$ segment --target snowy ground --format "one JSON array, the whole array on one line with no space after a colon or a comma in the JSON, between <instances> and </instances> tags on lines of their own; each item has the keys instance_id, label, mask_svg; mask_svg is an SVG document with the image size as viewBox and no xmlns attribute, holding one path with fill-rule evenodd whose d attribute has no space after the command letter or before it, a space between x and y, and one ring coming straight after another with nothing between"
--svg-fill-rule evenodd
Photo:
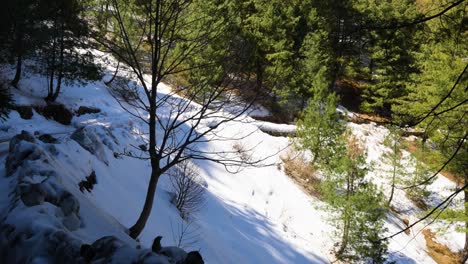
<instances>
[{"instance_id":1,"label":"snowy ground","mask_svg":"<svg viewBox=\"0 0 468 264\"><path fill-rule=\"evenodd\" d=\"M206 183L206 202L190 223L181 219L177 210L170 202L171 187L167 178L163 177L158 187L156 201L150 218L140 238L142 245L149 248L155 236L162 235L164 245L176 245L182 228L189 223L190 236L180 245L187 250L200 250L207 263L329 263L334 260L331 252L336 241L332 228L327 222L327 214L319 208L322 202L307 195L277 166L246 168L235 174L228 173L221 165L203 161L196 162ZM86 242L91 242L104 235L115 235L129 243L134 243L122 231L122 226L129 227L134 223L143 205L150 171L149 165L146 161L124 157L115 158L113 152L120 151L132 144L137 145L140 140L133 131L144 130L144 126L119 107L102 82L94 82L82 87L65 87L57 100L75 111L81 105L100 108L103 112L74 117L71 126L65 126L44 118L35 112L32 120L23 120L13 110L8 121L0 124L0 141L5 141L22 130L53 134L61 140L58 149L63 153L60 163L67 178L66 185L84 204L86 221L94 221L85 228L74 231L72 235ZM274 137L259 131L259 126L291 132L295 127L256 122L247 119L251 122L226 123L219 128L219 135L225 137L249 135L239 143L245 146L257 146L252 154L254 158L263 158L286 148L290 144L287 137ZM400 263L435 263L427 254L424 238L419 232L425 225L417 225L409 235L401 234L390 241L390 259ZM81 126L108 127L117 141L114 151L106 147L107 165L69 138L71 133ZM373 124L349 124L350 129L366 144L370 161L379 162L384 151L383 140L388 130ZM42 104L41 97L45 96L46 88L44 79L30 75L24 76L20 84L22 91L14 91L16 104ZM402 191L396 191L395 204L403 213L399 217L390 213L387 219L388 235L404 228L402 217L414 222L421 213L405 196ZM79 193L78 184L92 169L96 171L98 183L91 193ZM455 185L441 176L429 189L436 195L446 196L449 192ZM439 239L453 250L460 250L463 245L463 236L453 231ZM0 209L4 210L7 203L8 179L0 176ZM233 144L216 141L199 146L208 149L233 151ZM387 191L388 181L375 174L370 174L371 178ZM5 154L5 143L0 143L0 160L4 164ZM268 163L281 163L279 154L268 159ZM171 88L161 84L160 90L165 93ZM9 69L4 69L4 75L9 76ZM5 174L2 166L0 174Z\"/></svg>"}]
</instances>

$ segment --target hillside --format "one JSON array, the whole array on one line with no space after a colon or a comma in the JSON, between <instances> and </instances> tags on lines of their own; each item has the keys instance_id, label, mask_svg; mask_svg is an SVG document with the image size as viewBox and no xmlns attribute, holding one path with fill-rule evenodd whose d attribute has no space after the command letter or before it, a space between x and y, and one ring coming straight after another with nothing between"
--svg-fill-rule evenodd
<instances>
[{"instance_id":1,"label":"hillside","mask_svg":"<svg viewBox=\"0 0 468 264\"><path fill-rule=\"evenodd\" d=\"M34 238L27 236L14 245L9 245L28 258L29 263L47 263L47 250L38 246L25 253L29 243L40 244L48 236L35 235L50 229L62 231L71 244L91 243L104 236L115 236L129 247L151 248L155 236L162 236L162 246L178 246L186 251L199 250L206 263L330 263L336 260L331 252L338 240L328 219L333 216L323 209L324 203L306 192L285 174L281 158L291 148L290 139L282 136L272 136L261 131L261 127L280 131L291 131L294 126L257 122L246 114L237 120L219 125L213 139L243 138L237 141L211 140L196 145L196 149L214 152L232 152L241 146L254 149L248 153L252 159L265 159L257 166L246 166L234 174L227 171L223 165L207 161L194 161L203 182L205 200L200 209L184 219L171 201L173 190L168 176L163 176L158 185L152 213L144 230L137 242L129 237L126 229L134 223L143 205L150 174L149 161L128 157L121 154L144 142L146 128L144 123L134 118L120 107L103 81L111 77L114 68L108 66L104 80L88 83L83 87L65 86L57 101L74 112L81 106L99 109L98 113L75 115L68 126L44 117L35 110L31 119L22 119L17 111L12 111L8 120L0 124L0 163L7 165L7 156L13 157L26 148L38 149L39 158L15 168L13 175L4 165L0 169L0 205L2 220L2 245L11 240L5 226L13 226L19 231L29 230ZM79 203L78 224L63 224L61 215L57 213L57 206L47 199L35 205L27 206L17 197L22 182L46 184L73 195ZM427 227L429 220L414 226L409 234L400 234L390 240L388 260L397 263L435 263L428 248L422 230L429 227L434 233L443 224L433 224ZM348 126L368 151L368 163L374 163L374 168L384 168L381 155L389 149L382 143L389 129L375 124L349 124ZM413 224L424 212L413 204L401 190L396 190L394 205L398 212L388 212L386 219L387 234L392 234L405 227L404 219ZM32 73L25 73L18 89L12 90L16 106L44 106L44 79ZM435 205L452 192L456 185L440 175L429 187L431 205ZM438 242L456 252L463 249L464 236L451 228L436 236ZM369 179L387 192L390 182L375 170L368 174ZM97 182L90 191L80 190L79 183L94 172ZM33 142L13 144L11 138L25 130L34 138ZM126 256L140 255L129 250L117 254L113 262L126 263ZM170 94L171 86L160 84L158 91L161 95ZM1 70L4 78L9 79L13 72L7 65ZM41 141L40 136L48 134L55 138L57 142ZM197 129L203 130L217 120L208 120ZM259 107L254 113L270 114ZM165 263L155 258L146 263ZM54 171L50 175L43 171ZM227 108L224 115L230 115ZM461 198L453 204L460 204ZM179 95L171 95L183 100Z\"/></svg>"}]
</instances>

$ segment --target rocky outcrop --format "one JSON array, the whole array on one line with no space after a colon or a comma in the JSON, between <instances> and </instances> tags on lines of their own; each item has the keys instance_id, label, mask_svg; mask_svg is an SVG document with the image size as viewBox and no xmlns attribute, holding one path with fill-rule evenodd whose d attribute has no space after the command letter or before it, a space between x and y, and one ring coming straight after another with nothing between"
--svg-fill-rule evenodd
<instances>
[{"instance_id":1,"label":"rocky outcrop","mask_svg":"<svg viewBox=\"0 0 468 264\"><path fill-rule=\"evenodd\" d=\"M13 110L17 111L22 119L24 119L28 120L32 118L33 114L33 110L32 106L31 106L13 105L12 108Z\"/></svg>"},{"instance_id":2,"label":"rocky outcrop","mask_svg":"<svg viewBox=\"0 0 468 264\"><path fill-rule=\"evenodd\" d=\"M43 107L35 107L35 110L42 115L48 119L51 119L57 122L62 124L67 125L71 124L71 121L73 117L73 113L62 104L55 103L51 103Z\"/></svg>"},{"instance_id":3,"label":"rocky outcrop","mask_svg":"<svg viewBox=\"0 0 468 264\"><path fill-rule=\"evenodd\" d=\"M77 115L80 116L86 114L90 114L99 113L102 111L98 108L84 106L80 106L76 112Z\"/></svg>"},{"instance_id":4,"label":"rocky outcrop","mask_svg":"<svg viewBox=\"0 0 468 264\"><path fill-rule=\"evenodd\" d=\"M81 239L83 234L73 232L84 227L80 201L74 194L72 190L67 190L63 184L66 176L61 169L57 157L60 153L54 145L37 141L33 135L24 131L12 139L5 167L11 184L10 202L5 216L0 224L0 263L125 263L170 264L196 264L204 262L187 262L189 256L193 255L175 247L163 247L158 254L150 250L131 246L113 236L106 236L96 240L91 244L86 244Z\"/></svg>"},{"instance_id":5,"label":"rocky outcrop","mask_svg":"<svg viewBox=\"0 0 468 264\"><path fill-rule=\"evenodd\" d=\"M106 155L105 151L105 147L112 151L113 151L118 142L113 135L108 129L101 127L88 126L77 129L71 136L71 139L75 140L78 144L89 152L94 155L101 161L107 165L109 165L109 161Z\"/></svg>"}]
</instances>

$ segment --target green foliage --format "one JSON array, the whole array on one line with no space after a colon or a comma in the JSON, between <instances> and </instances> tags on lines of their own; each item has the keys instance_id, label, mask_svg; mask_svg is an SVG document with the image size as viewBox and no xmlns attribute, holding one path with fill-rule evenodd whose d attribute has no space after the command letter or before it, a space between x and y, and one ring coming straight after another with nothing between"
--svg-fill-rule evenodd
<instances>
[{"instance_id":1,"label":"green foliage","mask_svg":"<svg viewBox=\"0 0 468 264\"><path fill-rule=\"evenodd\" d=\"M336 110L337 102L337 97L332 93L327 94L323 92L317 91L309 101L308 106L303 114L303 118L297 121L297 135L298 141L301 147L310 150L313 156L312 165L318 167L329 166L334 155L335 155L336 147L340 140L344 131L344 127Z\"/></svg>"},{"instance_id":2,"label":"green foliage","mask_svg":"<svg viewBox=\"0 0 468 264\"><path fill-rule=\"evenodd\" d=\"M382 163L390 165L390 169L381 171L390 179L391 185L387 206L390 207L393 198L396 185L404 183L402 182L409 177L411 177L409 172L407 171L406 167L403 163L402 154L402 148L401 139L402 141L401 133L398 128L394 127L390 127L390 133L385 137L384 141L384 145L390 148L389 152L384 153Z\"/></svg>"},{"instance_id":3,"label":"green foliage","mask_svg":"<svg viewBox=\"0 0 468 264\"><path fill-rule=\"evenodd\" d=\"M332 223L337 227L337 234L342 238L338 249L336 253L338 258L353 261L361 261L369 258L375 263L384 263L387 246L387 241L381 240L382 236L385 231L384 222L386 211L382 206L384 196L380 190L372 183L365 179L367 170L365 160L367 155L360 146L358 141L353 137L346 134L342 136L340 143L336 145L332 163L326 169L326 180L322 182L321 190L325 199L328 203L328 209L336 213L337 217L333 219Z\"/></svg>"},{"instance_id":4,"label":"green foliage","mask_svg":"<svg viewBox=\"0 0 468 264\"><path fill-rule=\"evenodd\" d=\"M384 230L384 219L386 212L382 205L384 196L376 186L365 179L366 171L366 154L359 146L357 140L345 132L344 124L339 118L336 108L337 97L333 94L324 92L322 83L322 91L317 90L304 113L303 119L298 121L298 128L297 132L299 147L309 150L313 153L312 164L324 172L325 178L320 185L320 191L327 204L327 208L337 216L331 220L336 227L336 231L341 240L337 254L339 258L353 261L362 260L368 258L377 263L384 262L387 245L386 241L380 240Z\"/></svg>"}]
</instances>

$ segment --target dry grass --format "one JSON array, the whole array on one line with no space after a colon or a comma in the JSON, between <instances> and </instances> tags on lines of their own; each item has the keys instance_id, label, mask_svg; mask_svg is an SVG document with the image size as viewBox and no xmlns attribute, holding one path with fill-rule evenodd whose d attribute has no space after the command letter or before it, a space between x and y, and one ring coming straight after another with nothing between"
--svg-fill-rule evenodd
<instances>
[{"instance_id":1,"label":"dry grass","mask_svg":"<svg viewBox=\"0 0 468 264\"><path fill-rule=\"evenodd\" d=\"M303 154L297 151L290 150L285 156L281 157L283 164L285 173L293 179L299 185L306 190L306 192L315 197L320 198L322 195L318 187L321 181L316 176L316 172L312 165L306 160Z\"/></svg>"},{"instance_id":2,"label":"dry grass","mask_svg":"<svg viewBox=\"0 0 468 264\"><path fill-rule=\"evenodd\" d=\"M389 121L389 119L384 117L379 116L374 114L374 115L362 113L356 113L351 117L349 121L353 123L360 124L367 124L371 122L380 123L384 123Z\"/></svg>"},{"instance_id":3,"label":"dry grass","mask_svg":"<svg viewBox=\"0 0 468 264\"><path fill-rule=\"evenodd\" d=\"M433 232L432 233L430 229L426 229L421 232L424 236L429 256L431 256L436 263L441 264L457 264L461 262L461 255L453 252L446 246L439 243L435 240L435 236Z\"/></svg>"}]
</instances>

